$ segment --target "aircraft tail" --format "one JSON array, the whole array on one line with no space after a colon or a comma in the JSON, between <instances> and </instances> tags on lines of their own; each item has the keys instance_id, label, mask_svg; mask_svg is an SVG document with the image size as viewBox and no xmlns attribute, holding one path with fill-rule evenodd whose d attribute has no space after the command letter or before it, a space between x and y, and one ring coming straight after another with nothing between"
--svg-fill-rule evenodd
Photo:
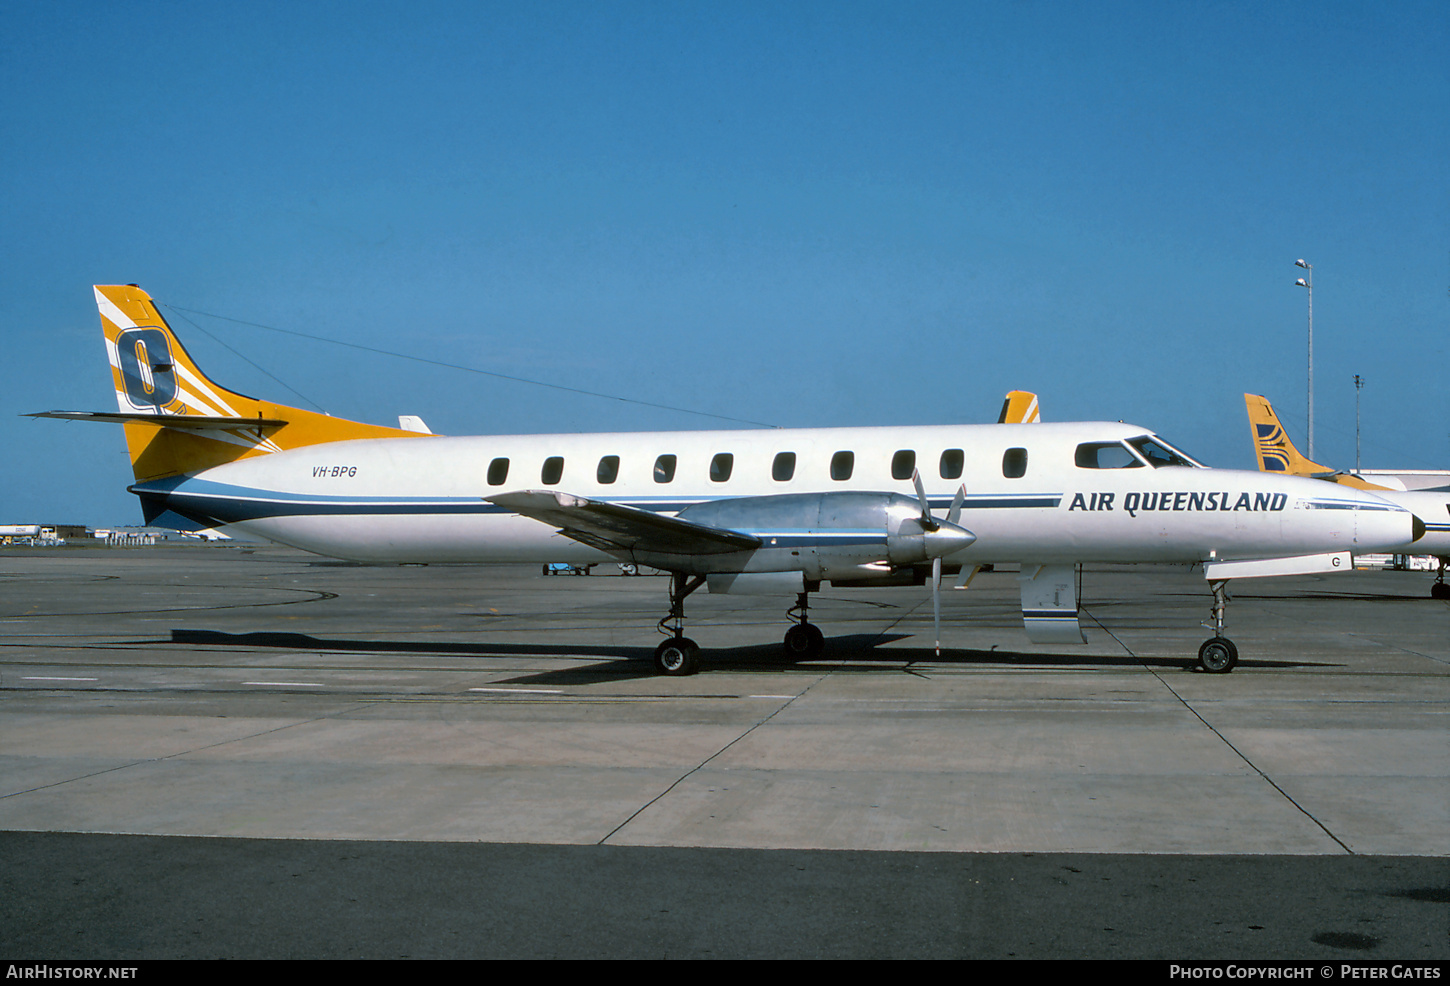
<instances>
[{"instance_id":1,"label":"aircraft tail","mask_svg":"<svg viewBox=\"0 0 1450 986\"><path fill-rule=\"evenodd\" d=\"M1037 395L1031 392L1019 391L1011 391L1006 396L999 418L999 423L1038 423L1040 419L1040 412Z\"/></svg>"},{"instance_id":2,"label":"aircraft tail","mask_svg":"<svg viewBox=\"0 0 1450 986\"><path fill-rule=\"evenodd\" d=\"M1302 455L1292 443L1268 400L1262 396L1245 393L1245 400L1256 454L1260 471L1314 477L1365 490L1382 490L1387 488L1363 480L1357 477L1314 462Z\"/></svg>"},{"instance_id":3,"label":"aircraft tail","mask_svg":"<svg viewBox=\"0 0 1450 986\"><path fill-rule=\"evenodd\" d=\"M371 425L247 397L214 383L194 362L157 309L149 295L135 285L99 285L94 288L111 368L119 414L52 412L44 416L123 422L136 480L144 481L193 472L231 461L314 444L360 438L421 437L417 432Z\"/></svg>"}]
</instances>

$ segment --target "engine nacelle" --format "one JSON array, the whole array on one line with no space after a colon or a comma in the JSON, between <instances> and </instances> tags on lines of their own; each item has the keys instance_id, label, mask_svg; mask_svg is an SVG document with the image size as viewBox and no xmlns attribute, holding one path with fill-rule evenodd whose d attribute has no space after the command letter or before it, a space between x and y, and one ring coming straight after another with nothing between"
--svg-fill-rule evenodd
<instances>
[{"instance_id":1,"label":"engine nacelle","mask_svg":"<svg viewBox=\"0 0 1450 986\"><path fill-rule=\"evenodd\" d=\"M958 526L942 521L925 521L918 500L898 494L843 491L834 493L791 494L726 499L693 505L679 512L679 517L696 523L752 534L764 541L760 550L692 561L709 565L708 572L800 572L808 580L856 580L885 577L900 569L949 554L970 545L976 537Z\"/></svg>"}]
</instances>

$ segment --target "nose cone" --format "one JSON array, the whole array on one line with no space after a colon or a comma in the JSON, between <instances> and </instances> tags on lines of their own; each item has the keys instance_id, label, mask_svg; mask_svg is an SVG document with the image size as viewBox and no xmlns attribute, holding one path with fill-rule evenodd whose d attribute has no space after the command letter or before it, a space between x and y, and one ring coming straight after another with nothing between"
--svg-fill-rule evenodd
<instances>
[{"instance_id":1,"label":"nose cone","mask_svg":"<svg viewBox=\"0 0 1450 986\"><path fill-rule=\"evenodd\" d=\"M946 521L937 521L935 530L924 532L926 558L944 557L970 546L976 539L976 535L962 527Z\"/></svg>"}]
</instances>

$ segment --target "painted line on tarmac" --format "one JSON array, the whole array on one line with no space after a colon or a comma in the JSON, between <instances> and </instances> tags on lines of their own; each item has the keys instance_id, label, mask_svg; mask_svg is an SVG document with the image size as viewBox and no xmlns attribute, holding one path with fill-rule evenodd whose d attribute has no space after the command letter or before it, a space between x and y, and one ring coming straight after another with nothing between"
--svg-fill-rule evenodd
<instances>
[{"instance_id":1,"label":"painted line on tarmac","mask_svg":"<svg viewBox=\"0 0 1450 986\"><path fill-rule=\"evenodd\" d=\"M262 686L301 687L325 687L324 683L310 682L292 682L270 681L243 681L242 685Z\"/></svg>"}]
</instances>

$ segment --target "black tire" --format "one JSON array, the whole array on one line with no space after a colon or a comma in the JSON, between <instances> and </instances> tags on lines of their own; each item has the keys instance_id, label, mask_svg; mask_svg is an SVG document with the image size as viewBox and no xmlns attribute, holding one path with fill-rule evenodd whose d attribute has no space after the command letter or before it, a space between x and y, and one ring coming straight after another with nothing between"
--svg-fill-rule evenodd
<instances>
[{"instance_id":1,"label":"black tire","mask_svg":"<svg viewBox=\"0 0 1450 986\"><path fill-rule=\"evenodd\" d=\"M1432 584L1429 596L1433 599L1450 600L1450 584L1442 582L1437 582Z\"/></svg>"},{"instance_id":2,"label":"black tire","mask_svg":"<svg viewBox=\"0 0 1450 986\"><path fill-rule=\"evenodd\" d=\"M673 637L658 646L655 653L654 662L657 672L667 676L684 676L696 673L699 667L699 648L691 639L682 637Z\"/></svg>"},{"instance_id":3,"label":"black tire","mask_svg":"<svg viewBox=\"0 0 1450 986\"><path fill-rule=\"evenodd\" d=\"M1227 638L1216 637L1202 643L1198 655L1199 664L1206 672L1224 674L1231 672L1238 662L1238 654L1236 646Z\"/></svg>"},{"instance_id":4,"label":"black tire","mask_svg":"<svg viewBox=\"0 0 1450 986\"><path fill-rule=\"evenodd\" d=\"M788 659L795 660L808 660L819 656L824 648L824 638L820 629L810 623L795 624L787 631L783 643L783 648Z\"/></svg>"}]
</instances>

